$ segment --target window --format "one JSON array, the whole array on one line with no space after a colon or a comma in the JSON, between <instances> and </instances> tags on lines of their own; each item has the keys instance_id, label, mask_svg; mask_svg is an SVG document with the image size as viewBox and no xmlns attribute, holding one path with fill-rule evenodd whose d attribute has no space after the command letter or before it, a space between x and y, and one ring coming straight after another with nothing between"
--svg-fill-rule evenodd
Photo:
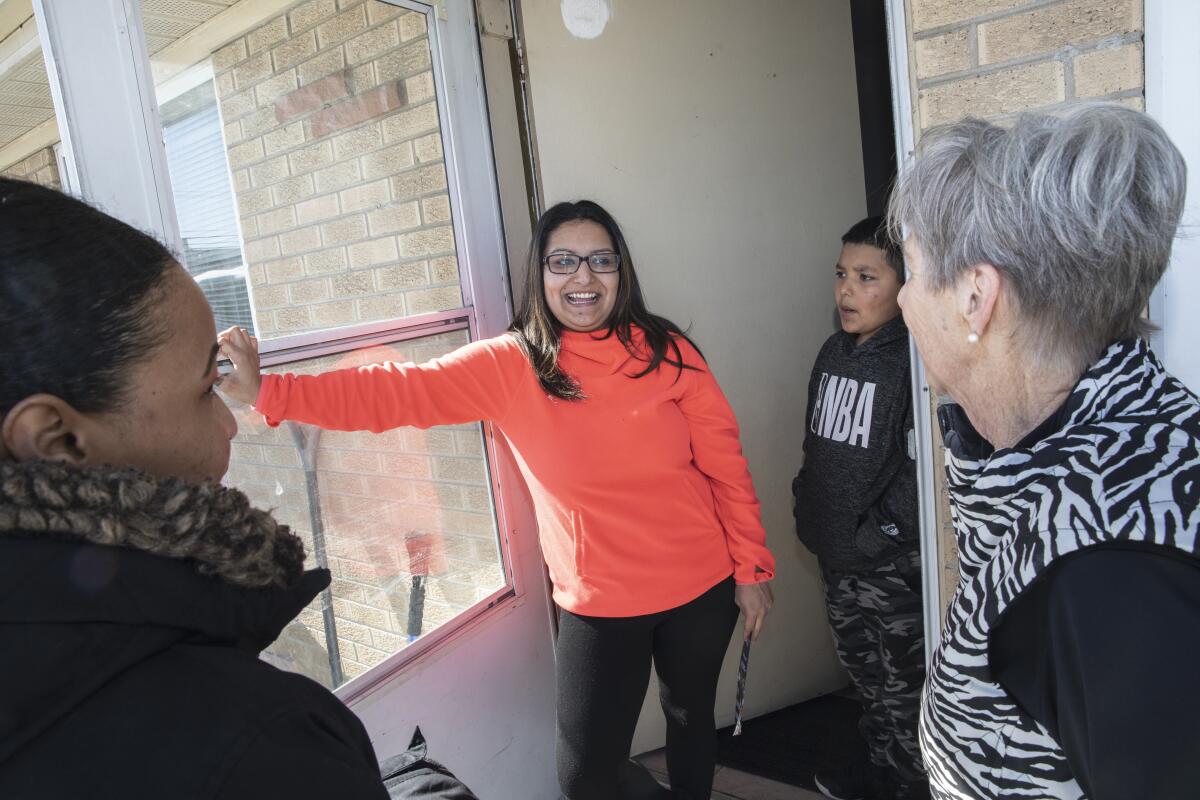
<instances>
[{"instance_id":1,"label":"window","mask_svg":"<svg viewBox=\"0 0 1200 800\"><path fill-rule=\"evenodd\" d=\"M160 106L165 147L183 249L182 258L184 266L202 288L212 307L218 331L236 325L255 331L247 284L247 270L243 259L236 212L213 83L208 80Z\"/></svg>"},{"instance_id":2,"label":"window","mask_svg":"<svg viewBox=\"0 0 1200 800\"><path fill-rule=\"evenodd\" d=\"M355 324L400 319L463 306L430 44L424 14L377 0L365 2L302 4L261 24L214 53L215 90L221 114L260 338L267 339Z\"/></svg>"},{"instance_id":3,"label":"window","mask_svg":"<svg viewBox=\"0 0 1200 800\"><path fill-rule=\"evenodd\" d=\"M382 360L426 360L467 342L481 320L466 282L444 141L442 101L425 5L379 0L308 0L296 3L213 0L182 5L172 0L142 0L140 10L157 90L182 262L210 299L218 329L238 324L256 332L272 370L315 371ZM306 540L310 566L328 566L334 582L263 657L334 686L366 674L412 644L514 590L500 535L486 428L476 425L370 434L320 432L291 425L269 430L249 409L241 409L228 484L246 491L257 506L271 509ZM4 172L60 188L53 103L33 24L9 35L23 50L0 78L0 155L24 148ZM493 330L499 316L489 298Z\"/></svg>"},{"instance_id":4,"label":"window","mask_svg":"<svg viewBox=\"0 0 1200 800\"><path fill-rule=\"evenodd\" d=\"M424 361L467 343L476 313L465 301L445 157L434 61L425 13L380 0L297 3L250 22L233 41L211 42L211 66L176 70L168 91L160 84L160 112L185 265L205 290L220 328L236 324L255 330L270 370L314 372L387 360ZM365 674L407 646L512 589L496 521L486 431L479 425L370 434L322 431L292 423L269 429L252 410L241 408L227 484L245 491L256 506L270 509L305 540L309 566L329 567L333 585L294 621L263 658L334 687ZM196 22L176 18L174 5L145 2L142 10L151 51L166 59L205 32ZM232 2L221 21L260 13Z\"/></svg>"},{"instance_id":5,"label":"window","mask_svg":"<svg viewBox=\"0 0 1200 800\"><path fill-rule=\"evenodd\" d=\"M240 429L227 482L245 491L257 507L275 509L275 517L304 538L310 566L328 567L334 575L331 589L300 616L263 657L280 667L297 670L332 687L358 675L506 586L498 542L484 438L479 424L428 429L399 429L380 434L326 431L290 422L272 430L250 409L235 408ZM422 361L444 354L469 341L465 329L291 363L285 371L306 374L385 361Z\"/></svg>"}]
</instances>

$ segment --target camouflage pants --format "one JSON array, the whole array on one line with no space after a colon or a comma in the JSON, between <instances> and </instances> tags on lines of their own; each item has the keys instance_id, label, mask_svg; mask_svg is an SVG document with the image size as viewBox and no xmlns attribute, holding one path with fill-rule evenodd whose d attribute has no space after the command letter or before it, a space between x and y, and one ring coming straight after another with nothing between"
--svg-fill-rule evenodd
<instances>
[{"instance_id":1,"label":"camouflage pants","mask_svg":"<svg viewBox=\"0 0 1200 800\"><path fill-rule=\"evenodd\" d=\"M848 672L865 708L858 727L867 743L872 763L891 772L898 783L910 783L925 779L917 735L920 700L925 674L920 559L916 549L876 568L861 572L841 573L823 569L828 614L839 659Z\"/></svg>"}]
</instances>

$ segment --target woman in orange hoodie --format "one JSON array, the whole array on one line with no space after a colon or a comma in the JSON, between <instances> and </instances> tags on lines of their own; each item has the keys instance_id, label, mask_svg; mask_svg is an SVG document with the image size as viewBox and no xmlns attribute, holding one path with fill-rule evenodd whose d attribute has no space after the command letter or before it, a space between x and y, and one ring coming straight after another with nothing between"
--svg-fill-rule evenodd
<instances>
[{"instance_id":1,"label":"woman in orange hoodie","mask_svg":"<svg viewBox=\"0 0 1200 800\"><path fill-rule=\"evenodd\" d=\"M467 345L421 365L389 363L310 376L259 375L256 342L239 328L223 332L219 342L235 368L222 384L223 391L256 407L272 425L288 418L331 429L382 431L402 426L424 427L490 420L507 439L534 501L544 555L561 612L557 645L558 775L563 792L572 800L662 796L653 781L626 763L653 661L667 723L667 759L673 798L709 798L716 750L713 711L718 674L740 608L745 618L745 637L757 637L772 601L769 585L775 571L732 411L700 353L676 325L647 311L624 237L614 219L596 203L558 203L543 215L534 229L524 306L507 334Z\"/></svg>"}]
</instances>

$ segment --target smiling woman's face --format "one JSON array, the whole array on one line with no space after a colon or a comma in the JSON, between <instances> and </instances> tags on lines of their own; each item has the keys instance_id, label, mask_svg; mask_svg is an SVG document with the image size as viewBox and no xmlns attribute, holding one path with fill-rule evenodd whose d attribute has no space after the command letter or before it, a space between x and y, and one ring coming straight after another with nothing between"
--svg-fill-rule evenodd
<instances>
[{"instance_id":1,"label":"smiling woman's face","mask_svg":"<svg viewBox=\"0 0 1200 800\"><path fill-rule=\"evenodd\" d=\"M599 329L607 323L615 305L620 273L593 273L588 263L580 263L577 271L566 275L553 273L543 264L543 276L546 301L551 311L560 323L569 330L585 332ZM604 227L589 220L577 220L562 224L551 233L542 256L548 257L556 253L568 253L582 257L604 252L615 253L614 244Z\"/></svg>"},{"instance_id":2,"label":"smiling woman's face","mask_svg":"<svg viewBox=\"0 0 1200 800\"><path fill-rule=\"evenodd\" d=\"M193 482L221 480L228 468L231 440L238 430L231 411L212 388L218 377L214 358L216 334L212 313L200 288L182 268L175 266L166 280L151 313L159 317L158 329L167 331L166 338L143 360L130 369L127 401L115 410L94 415L88 455L88 462L136 467L159 477L176 477Z\"/></svg>"}]
</instances>

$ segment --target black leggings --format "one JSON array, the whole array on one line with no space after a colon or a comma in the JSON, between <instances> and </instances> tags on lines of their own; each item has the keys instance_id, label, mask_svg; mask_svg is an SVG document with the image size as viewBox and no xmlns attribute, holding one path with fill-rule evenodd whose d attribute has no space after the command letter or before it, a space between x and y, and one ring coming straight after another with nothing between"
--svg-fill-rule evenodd
<instances>
[{"instance_id":1,"label":"black leggings","mask_svg":"<svg viewBox=\"0 0 1200 800\"><path fill-rule=\"evenodd\" d=\"M655 614L616 618L588 617L561 611L557 644L557 771L560 787L569 800L626 800L673 797L682 800L708 800L711 794L716 746L714 707L717 680L738 613L734 600L734 582L731 576L683 606ZM660 682L660 699L667 721L666 756L672 791L661 790L648 774L628 762L632 739L648 685L651 658Z\"/></svg>"}]
</instances>

